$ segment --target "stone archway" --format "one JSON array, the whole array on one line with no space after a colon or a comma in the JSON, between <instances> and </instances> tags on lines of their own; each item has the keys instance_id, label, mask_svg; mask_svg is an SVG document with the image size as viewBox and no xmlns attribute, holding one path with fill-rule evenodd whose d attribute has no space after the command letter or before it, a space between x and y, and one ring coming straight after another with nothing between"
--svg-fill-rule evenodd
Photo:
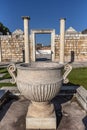
<instances>
[{"instance_id":1,"label":"stone archway","mask_svg":"<svg viewBox=\"0 0 87 130\"><path fill-rule=\"evenodd\" d=\"M35 48L35 34L51 34L51 51L52 57L51 55L52 59L50 60L54 61L55 59L55 29L50 30L52 29L40 29L38 30L31 30L31 34L32 48L32 61L36 61L36 57Z\"/></svg>"}]
</instances>

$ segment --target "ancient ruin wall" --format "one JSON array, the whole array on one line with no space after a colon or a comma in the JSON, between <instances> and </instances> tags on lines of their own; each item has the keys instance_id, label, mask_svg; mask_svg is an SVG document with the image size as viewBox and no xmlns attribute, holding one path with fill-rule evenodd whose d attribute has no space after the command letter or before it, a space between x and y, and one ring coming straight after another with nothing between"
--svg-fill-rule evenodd
<instances>
[{"instance_id":1,"label":"ancient ruin wall","mask_svg":"<svg viewBox=\"0 0 87 130\"><path fill-rule=\"evenodd\" d=\"M64 55L65 53L64 57L66 62L70 62L71 60L78 61L87 61L87 35L82 35L81 33L78 37L76 36L69 36L67 37L66 35L65 40L65 48L64 52L65 50ZM56 35L55 40L55 59L59 61L60 46L60 42L59 35Z\"/></svg>"},{"instance_id":2,"label":"ancient ruin wall","mask_svg":"<svg viewBox=\"0 0 87 130\"><path fill-rule=\"evenodd\" d=\"M0 36L0 43L1 49L0 47L1 53L1 61L4 62L12 61L13 62L20 62L24 61L24 39L23 35L10 35L6 36ZM69 62L70 60L71 62L71 56L72 54L72 59L74 58L74 61L87 61L87 36L82 36L78 37L66 37L65 40L65 61ZM60 46L60 42L59 35L56 35L55 38L55 61L59 61ZM30 39L30 59L32 59L32 51L33 53L32 48L33 50L32 46L32 42ZM74 54L74 57L73 56Z\"/></svg>"},{"instance_id":3,"label":"ancient ruin wall","mask_svg":"<svg viewBox=\"0 0 87 130\"><path fill-rule=\"evenodd\" d=\"M13 62L22 62L23 60L23 56L24 50L23 52L24 48L24 42L23 35L19 36L2 36L1 39L1 61L4 62L12 61Z\"/></svg>"}]
</instances>

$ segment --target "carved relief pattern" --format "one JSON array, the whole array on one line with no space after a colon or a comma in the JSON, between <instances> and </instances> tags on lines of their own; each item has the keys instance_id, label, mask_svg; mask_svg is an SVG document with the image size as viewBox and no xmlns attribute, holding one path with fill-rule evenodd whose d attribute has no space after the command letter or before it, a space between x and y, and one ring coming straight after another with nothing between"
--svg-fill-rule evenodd
<instances>
[{"instance_id":1,"label":"carved relief pattern","mask_svg":"<svg viewBox=\"0 0 87 130\"><path fill-rule=\"evenodd\" d=\"M15 64L12 64L8 65L7 69L12 78L10 81L13 85L14 84L16 83L16 75L15 74L16 68Z\"/></svg>"},{"instance_id":2,"label":"carved relief pattern","mask_svg":"<svg viewBox=\"0 0 87 130\"><path fill-rule=\"evenodd\" d=\"M67 77L71 71L72 70L72 66L69 64L67 64L67 66L66 64L64 68L65 72L63 76L63 81L64 79L63 83L67 84L69 81L69 79Z\"/></svg>"},{"instance_id":3,"label":"carved relief pattern","mask_svg":"<svg viewBox=\"0 0 87 130\"><path fill-rule=\"evenodd\" d=\"M25 95L25 97L33 101L42 102L50 100L56 95L57 95L59 91L62 84L61 80L57 81L59 82L46 84L32 85L18 80L17 83L18 88L23 95Z\"/></svg>"}]
</instances>

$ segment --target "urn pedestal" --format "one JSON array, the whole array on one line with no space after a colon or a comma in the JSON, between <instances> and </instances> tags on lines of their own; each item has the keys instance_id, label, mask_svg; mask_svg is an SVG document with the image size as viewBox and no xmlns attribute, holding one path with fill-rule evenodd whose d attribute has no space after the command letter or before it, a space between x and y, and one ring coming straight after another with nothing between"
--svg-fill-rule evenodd
<instances>
[{"instance_id":1,"label":"urn pedestal","mask_svg":"<svg viewBox=\"0 0 87 130\"><path fill-rule=\"evenodd\" d=\"M20 64L15 67L15 65L10 65L8 66L8 70L11 76L13 77L12 82L15 83L16 81L17 85L17 86L21 94L25 96L25 97L31 101L29 105L27 114L26 119L26 129L56 129L56 117L54 108L53 104L50 103L51 99L55 97L58 93L62 85L63 79L65 80L67 75L71 70L70 66L68 70L63 77L63 73L64 65L59 64L54 62L33 62L29 64L24 63ZM15 75L16 67L17 69L17 75Z\"/></svg>"},{"instance_id":2,"label":"urn pedestal","mask_svg":"<svg viewBox=\"0 0 87 130\"><path fill-rule=\"evenodd\" d=\"M36 102L32 102L29 107L28 110L26 118L26 128L27 130L32 129L56 129L56 117L53 104L51 104L47 102L42 102L40 103Z\"/></svg>"}]
</instances>

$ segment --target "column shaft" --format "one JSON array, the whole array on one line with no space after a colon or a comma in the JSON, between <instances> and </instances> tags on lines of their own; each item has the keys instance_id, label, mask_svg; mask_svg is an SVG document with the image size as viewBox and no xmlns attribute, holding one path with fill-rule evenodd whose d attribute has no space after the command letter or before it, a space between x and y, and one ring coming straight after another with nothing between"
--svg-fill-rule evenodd
<instances>
[{"instance_id":1,"label":"column shaft","mask_svg":"<svg viewBox=\"0 0 87 130\"><path fill-rule=\"evenodd\" d=\"M64 51L65 37L65 19L60 19L60 58L59 62L62 64L64 64Z\"/></svg>"},{"instance_id":2,"label":"column shaft","mask_svg":"<svg viewBox=\"0 0 87 130\"><path fill-rule=\"evenodd\" d=\"M29 46L29 32L28 25L28 21L30 18L26 16L22 17L24 21L24 36L25 50L25 63L29 63L30 62L29 49L30 49Z\"/></svg>"}]
</instances>

